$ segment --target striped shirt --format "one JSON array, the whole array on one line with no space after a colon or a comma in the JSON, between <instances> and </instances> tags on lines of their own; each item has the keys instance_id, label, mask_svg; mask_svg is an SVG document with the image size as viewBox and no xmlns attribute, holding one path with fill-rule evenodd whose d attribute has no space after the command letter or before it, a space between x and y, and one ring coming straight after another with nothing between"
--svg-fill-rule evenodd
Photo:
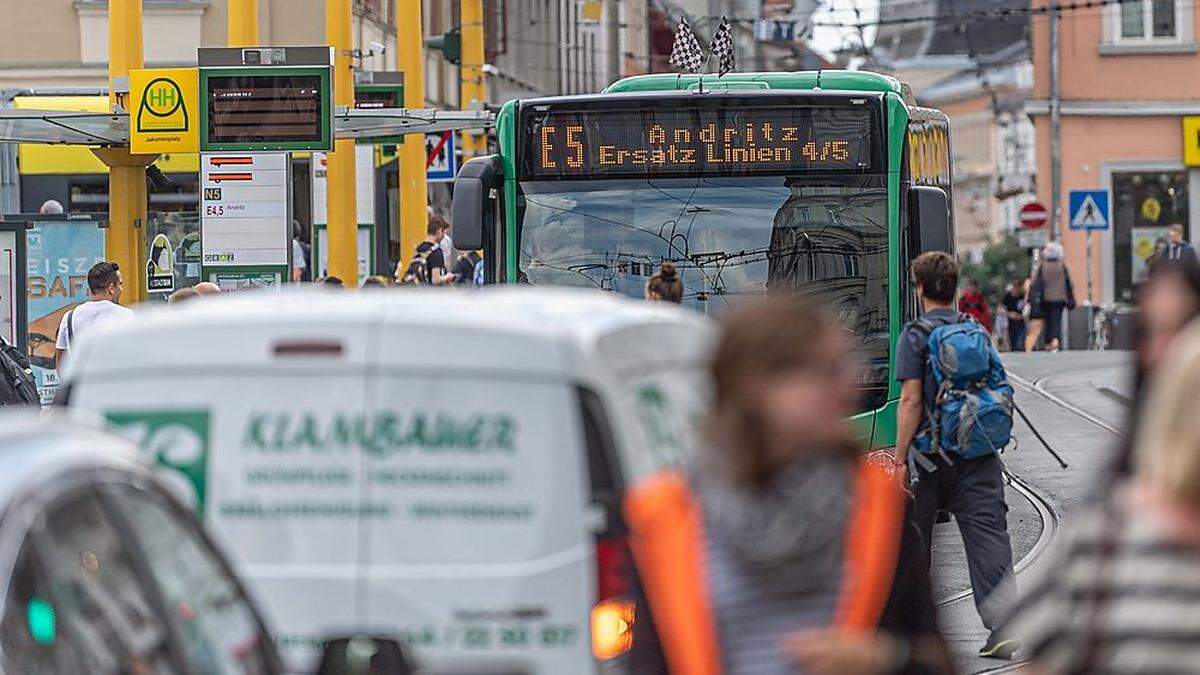
<instances>
[{"instance_id":1,"label":"striped shirt","mask_svg":"<svg viewBox=\"0 0 1200 675\"><path fill-rule=\"evenodd\" d=\"M1007 631L1024 642L1023 655L1031 657L1046 673L1088 672L1103 673L1200 673L1200 539L1193 533L1184 535L1165 512L1149 502L1123 493L1112 506L1096 507L1081 514L1042 568L1042 576L1028 588L1009 619Z\"/></svg>"},{"instance_id":2,"label":"striped shirt","mask_svg":"<svg viewBox=\"0 0 1200 675\"><path fill-rule=\"evenodd\" d=\"M730 551L713 537L707 537L705 549L706 567L722 657L724 675L796 675L801 672L785 657L782 646L786 637L799 630L823 627L832 624L838 602L841 583L840 572L822 580L807 592L788 592L782 589L770 587L743 570Z\"/></svg>"}]
</instances>

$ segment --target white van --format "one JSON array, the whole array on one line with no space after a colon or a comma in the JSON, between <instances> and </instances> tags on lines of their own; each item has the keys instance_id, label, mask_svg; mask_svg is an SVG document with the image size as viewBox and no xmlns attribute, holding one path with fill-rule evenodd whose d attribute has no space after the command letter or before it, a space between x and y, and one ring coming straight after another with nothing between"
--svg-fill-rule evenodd
<instances>
[{"instance_id":1,"label":"white van","mask_svg":"<svg viewBox=\"0 0 1200 675\"><path fill-rule=\"evenodd\" d=\"M304 667L326 635L367 627L399 636L431 672L448 672L583 673L618 664L629 640L621 629L629 604L616 602L630 580L618 502L626 484L678 459L707 400L703 364L714 329L704 317L666 304L636 302L597 292L523 287L477 291L335 292L319 290L195 300L97 330L74 351L63 383L70 407L99 411L174 474L260 600L292 667Z\"/></svg>"}]
</instances>

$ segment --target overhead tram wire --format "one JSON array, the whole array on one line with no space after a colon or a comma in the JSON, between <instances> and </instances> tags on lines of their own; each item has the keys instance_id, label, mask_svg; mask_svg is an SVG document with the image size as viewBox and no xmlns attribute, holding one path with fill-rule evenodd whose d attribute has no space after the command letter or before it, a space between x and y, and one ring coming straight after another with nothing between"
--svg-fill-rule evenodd
<instances>
[{"instance_id":1,"label":"overhead tram wire","mask_svg":"<svg viewBox=\"0 0 1200 675\"><path fill-rule=\"evenodd\" d=\"M952 13L942 13L868 21L811 21L812 27L854 29L884 26L948 21L1002 20L1044 16L1050 14L1050 7L1043 5L1035 7L1024 7L972 10L959 15ZM1061 2L1055 11L1060 15L1131 3L1139 3L1144 0L1076 0L1071 2ZM752 23L754 19L730 18L733 23ZM706 16L696 18L697 21L715 21L720 17Z\"/></svg>"}]
</instances>

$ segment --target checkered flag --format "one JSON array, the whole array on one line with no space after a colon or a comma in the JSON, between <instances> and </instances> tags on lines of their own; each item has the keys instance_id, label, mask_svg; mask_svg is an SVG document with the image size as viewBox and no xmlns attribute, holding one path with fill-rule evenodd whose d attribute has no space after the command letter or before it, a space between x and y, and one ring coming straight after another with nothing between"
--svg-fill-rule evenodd
<instances>
[{"instance_id":1,"label":"checkered flag","mask_svg":"<svg viewBox=\"0 0 1200 675\"><path fill-rule=\"evenodd\" d=\"M731 25L727 17L722 17L722 21L715 32L710 47L711 53L718 58L718 73L720 77L735 69L735 57L732 30Z\"/></svg>"},{"instance_id":2,"label":"checkered flag","mask_svg":"<svg viewBox=\"0 0 1200 675\"><path fill-rule=\"evenodd\" d=\"M699 73L702 69L705 59L703 51L686 18L681 17L675 36L669 63L687 73Z\"/></svg>"}]
</instances>

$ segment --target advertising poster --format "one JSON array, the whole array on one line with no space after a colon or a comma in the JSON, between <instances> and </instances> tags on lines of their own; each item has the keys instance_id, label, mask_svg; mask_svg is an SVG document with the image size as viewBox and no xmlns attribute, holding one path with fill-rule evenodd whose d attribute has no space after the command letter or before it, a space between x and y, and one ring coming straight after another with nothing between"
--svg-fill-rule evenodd
<instances>
[{"instance_id":1,"label":"advertising poster","mask_svg":"<svg viewBox=\"0 0 1200 675\"><path fill-rule=\"evenodd\" d=\"M156 235L149 250L149 257L147 263L147 293L154 293L169 294L175 290L175 269L174 250L167 235L161 233Z\"/></svg>"},{"instance_id":2,"label":"advertising poster","mask_svg":"<svg viewBox=\"0 0 1200 675\"><path fill-rule=\"evenodd\" d=\"M1168 227L1136 227L1131 229L1131 262L1132 282L1136 284L1146 280L1149 272L1148 261L1153 258L1156 253L1159 241L1165 242L1168 236Z\"/></svg>"},{"instance_id":3,"label":"advertising poster","mask_svg":"<svg viewBox=\"0 0 1200 675\"><path fill-rule=\"evenodd\" d=\"M35 227L27 231L28 279L28 348L42 404L52 401L58 385L58 374L55 368L55 346L58 328L65 313L88 299L87 273L93 264L104 260L105 249L104 234L98 223L90 220L66 220L49 222L34 222Z\"/></svg>"}]
</instances>

